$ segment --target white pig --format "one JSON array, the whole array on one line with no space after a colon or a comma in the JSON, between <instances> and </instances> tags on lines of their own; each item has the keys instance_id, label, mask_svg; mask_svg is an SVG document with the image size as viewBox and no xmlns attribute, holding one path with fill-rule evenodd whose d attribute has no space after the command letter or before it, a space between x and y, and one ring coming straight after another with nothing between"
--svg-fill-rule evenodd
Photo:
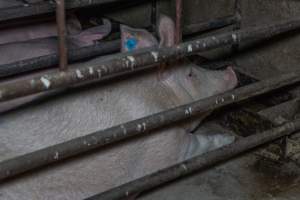
<instances>
[{"instance_id":1,"label":"white pig","mask_svg":"<svg viewBox=\"0 0 300 200\"><path fill-rule=\"evenodd\" d=\"M30 28L28 31L26 28L28 35L26 35L25 32L20 34L15 34L15 31L10 29L3 31L0 30L0 41L2 38L2 33L5 32L4 36L5 35L7 36L11 35L12 36L5 39L9 39L7 41L15 36L22 42L17 42L4 44L0 45L0 65L7 64L23 60L47 55L57 53L58 48L58 44L57 37L52 37L42 38L30 40L26 40L26 38L36 38L40 37L49 36L50 32L46 32L49 31L51 27L47 25L42 25L39 30L37 29L30 33ZM108 35L111 31L111 24L108 20L104 20L104 24L81 31L78 31L76 34L68 36L68 42L67 44L69 49L79 48L91 45L97 40L101 39ZM56 35L56 30L54 29L52 35ZM15 30L18 32L22 30Z\"/></svg>"},{"instance_id":2,"label":"white pig","mask_svg":"<svg viewBox=\"0 0 300 200\"><path fill-rule=\"evenodd\" d=\"M76 93L70 93L60 97L10 113L0 116L0 160L8 159L12 157L30 152L99 130L104 129L158 112L232 89L237 85L237 79L235 73L230 67L223 71L211 71L203 69L193 64L187 64L183 66L176 66L167 68L162 79L157 79L157 72L150 71L133 78L128 78L105 84L96 85ZM187 133L188 124L176 124L172 127L156 131L148 135L107 147L74 160L70 160L59 165L48 168L41 171L0 184L0 197L4 200L51 199L64 200L68 199L80 200L163 168L195 155L188 152L191 143L197 148L198 142L194 135ZM162 41L168 41L166 37L173 38L174 30L173 22L164 16L160 19L160 24L169 21L171 30L158 30L167 34L160 35ZM80 65L88 67L98 59ZM138 35L135 39L137 43L144 39ZM147 130L147 124L141 124L142 129ZM122 37L122 41L127 44L126 38ZM193 148L194 153L199 152ZM129 35L123 31L123 35ZM158 26L162 29L165 26ZM60 157L59 153L55 156Z\"/></svg>"},{"instance_id":3,"label":"white pig","mask_svg":"<svg viewBox=\"0 0 300 200\"><path fill-rule=\"evenodd\" d=\"M21 25L0 30L0 44L14 43L18 42L22 42L35 39L52 37L57 36L57 26L55 21L47 21L49 22L38 23L26 25ZM67 19L66 26L68 35L74 35L78 34L83 30L79 21L76 17L72 15Z\"/></svg>"}]
</instances>

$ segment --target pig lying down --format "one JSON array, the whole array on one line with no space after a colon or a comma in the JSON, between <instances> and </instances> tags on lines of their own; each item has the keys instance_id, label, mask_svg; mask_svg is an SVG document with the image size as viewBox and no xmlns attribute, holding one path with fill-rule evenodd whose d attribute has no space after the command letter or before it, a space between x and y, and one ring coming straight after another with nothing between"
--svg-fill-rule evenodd
<instances>
[{"instance_id":1,"label":"pig lying down","mask_svg":"<svg viewBox=\"0 0 300 200\"><path fill-rule=\"evenodd\" d=\"M0 116L0 160L8 159L12 157L30 152L99 130L104 129L158 112L232 89L237 85L237 80L234 72L230 67L223 71L211 71L203 69L191 63L168 67L161 78L157 79L157 72L153 71L134 78L124 79L105 85L98 85L76 93L66 94L49 101L35 105ZM218 143L217 147L232 142L234 137L223 138L223 136L217 133L213 139L208 135L202 136L192 135L187 131L193 122L185 122L162 130L158 130L144 137L137 138L104 148L88 155L56 165L35 173L2 183L0 187L0 199L11 200L44 199L72 199L79 200L153 172L213 148L214 143ZM140 30L122 28L122 42L125 48L129 43L131 50L152 44L143 41L151 41L153 36L145 31L142 36L138 34ZM172 28L164 31L165 26L159 26L160 41L170 41L174 44L174 24L169 18L162 16L159 25L166 23ZM98 60L96 59L79 65L88 66ZM210 140L209 148L203 147L202 143L207 144L204 140ZM161 47L169 44L160 42ZM147 123L142 126L147 131ZM220 144L222 137L225 142ZM151 45L157 45L157 40ZM61 156L57 153L57 157Z\"/></svg>"},{"instance_id":2,"label":"pig lying down","mask_svg":"<svg viewBox=\"0 0 300 200\"><path fill-rule=\"evenodd\" d=\"M0 65L8 64L32 58L57 53L58 46L56 26L53 23L39 24L34 25L0 30L0 42L5 43L0 45ZM106 19L103 19L103 25L96 26L85 30L81 30L81 25L78 19L74 17L69 18L67 26L69 27L68 47L70 49L75 49L91 45L109 35L112 29L110 21ZM33 95L16 101L12 101L4 103L0 103L0 114L7 111L27 103L35 99L38 95ZM14 40L18 41L20 42L7 43Z\"/></svg>"},{"instance_id":3,"label":"pig lying down","mask_svg":"<svg viewBox=\"0 0 300 200\"><path fill-rule=\"evenodd\" d=\"M47 55L57 53L58 49L57 33L56 26L52 23L47 23L45 24L38 24L29 26L13 28L13 29L0 30L0 65L7 64L28 59ZM69 32L67 43L69 49L79 48L87 46L92 45L98 40L100 40L110 34L111 30L111 24L109 20L103 19L104 24L84 30L81 29L80 22L75 18L67 20ZM11 42L16 41L18 42Z\"/></svg>"},{"instance_id":4,"label":"pig lying down","mask_svg":"<svg viewBox=\"0 0 300 200\"><path fill-rule=\"evenodd\" d=\"M3 29L0 30L0 44L23 42L36 39L52 37L56 37L57 35L57 26L55 22L56 21L48 21L48 22L25 25ZM79 34L82 30L81 24L78 19L74 16L71 16L67 18L66 24L67 34L72 36L75 35Z\"/></svg>"}]
</instances>

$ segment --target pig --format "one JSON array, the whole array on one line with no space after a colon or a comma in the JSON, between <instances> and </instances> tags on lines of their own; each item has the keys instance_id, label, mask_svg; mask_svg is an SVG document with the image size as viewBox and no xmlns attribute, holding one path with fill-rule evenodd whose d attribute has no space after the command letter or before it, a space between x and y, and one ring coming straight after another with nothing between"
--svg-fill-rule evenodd
<instances>
[{"instance_id":1,"label":"pig","mask_svg":"<svg viewBox=\"0 0 300 200\"><path fill-rule=\"evenodd\" d=\"M36 39L52 37L57 36L57 26L55 21L46 21L48 22L30 24L28 25L20 25L20 26L3 29L0 30L0 44L14 43L18 42L22 42ZM67 34L70 35L75 35L81 33L82 29L81 25L79 21L75 16L71 15L67 20L66 22Z\"/></svg>"},{"instance_id":2,"label":"pig","mask_svg":"<svg viewBox=\"0 0 300 200\"><path fill-rule=\"evenodd\" d=\"M147 31L143 29L135 29L125 25L121 25L120 28L122 35L123 41L121 44L121 51L124 52L130 52L134 50L139 49L150 47L157 47L158 45L158 43L155 37Z\"/></svg>"},{"instance_id":3,"label":"pig","mask_svg":"<svg viewBox=\"0 0 300 200\"><path fill-rule=\"evenodd\" d=\"M40 23L9 28L3 29L0 30L0 45L3 44L22 42L26 42L37 39L46 38L57 37L57 27L55 21L46 22ZM111 22L107 19L103 19L103 25L97 26L86 30L82 30L81 24L76 16L71 15L67 20L66 25L68 37L75 39L82 43L81 46L86 46L91 44L91 42L86 43L86 41L99 40L108 35L111 31Z\"/></svg>"},{"instance_id":4,"label":"pig","mask_svg":"<svg viewBox=\"0 0 300 200\"><path fill-rule=\"evenodd\" d=\"M37 38L39 36L42 37L49 35L50 32L43 34L43 30L47 32L47 27L50 28L50 26L46 25L40 27L40 30L36 29L36 30L32 32L32 37L30 37L31 33L27 37L24 33L14 35L15 31L13 30L10 34L17 37L22 42L17 42L4 44L0 45L0 65L12 63L23 60L47 55L57 53L58 49L58 44L57 37ZM67 44L69 49L79 48L91 45L97 40L101 40L101 39L109 34L111 30L111 24L108 20L104 20L104 24L99 26L94 27L78 32L73 35L69 35ZM9 29L3 34L9 36ZM24 41L27 38L35 38L37 39L28 40ZM3 32L0 31L0 41ZM53 35L55 35L55 27L53 30ZM7 37L7 42L12 37ZM28 29L27 34L31 31ZM2 37L3 41L6 39Z\"/></svg>"},{"instance_id":5,"label":"pig","mask_svg":"<svg viewBox=\"0 0 300 200\"><path fill-rule=\"evenodd\" d=\"M50 54L57 53L58 46L58 42L56 37L50 37L48 38L36 39L28 41L12 43L0 45L0 65L7 64L36 57L44 56ZM103 19L104 24L100 26L93 27L86 30L82 31L78 34L74 35L68 37L68 49L74 49L79 48L91 45L97 40L99 40L108 35L111 31L111 24L109 20ZM53 94L48 92L46 93L42 93L37 95L33 95L8 102L0 103L0 114L17 108L38 99L50 96ZM35 76L41 72L35 73L29 76ZM54 70L45 70L44 73L47 71L49 72ZM55 90L54 94L58 93ZM8 81L2 81L3 83ZM61 90L57 91L61 93Z\"/></svg>"},{"instance_id":6,"label":"pig","mask_svg":"<svg viewBox=\"0 0 300 200\"><path fill-rule=\"evenodd\" d=\"M150 71L133 78L125 77L108 84L96 84L77 93L71 92L47 101L35 104L0 116L0 161L4 160L91 133L98 130L104 129L146 116L187 103L232 89L237 85L237 79L235 73L230 67L222 71L211 71L203 69L191 63L185 63L184 66L176 65L165 69L163 79L157 79L157 71ZM58 165L24 176L0 184L0 193L1 199L17 200L38 199L83 199L158 170L198 154L197 147L200 143L196 136L187 131L189 122L183 122L154 132L145 136L122 142L113 146L109 146L75 159L66 161ZM174 24L168 17L164 16L159 19L159 25L168 22L171 29L167 30L159 30L160 36L161 40L168 41L167 37L173 38L174 30ZM126 47L128 37L123 37L125 35L134 35L135 33L122 32L122 41ZM79 65L88 67L102 58L97 58ZM136 127L147 131L147 124L143 124ZM134 39L138 42L144 40L137 34ZM162 29L166 26L157 26ZM203 146L199 151L203 152ZM60 156L58 151L56 157Z\"/></svg>"}]
</instances>

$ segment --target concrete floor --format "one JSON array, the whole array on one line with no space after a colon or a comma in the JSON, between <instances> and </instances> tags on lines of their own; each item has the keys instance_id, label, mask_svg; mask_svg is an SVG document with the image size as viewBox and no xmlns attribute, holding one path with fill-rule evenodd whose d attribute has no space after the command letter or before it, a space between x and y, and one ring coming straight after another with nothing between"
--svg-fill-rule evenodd
<instances>
[{"instance_id":1,"label":"concrete floor","mask_svg":"<svg viewBox=\"0 0 300 200\"><path fill-rule=\"evenodd\" d=\"M220 164L208 170L200 172L191 176L180 180L180 181L169 184L142 196L137 199L144 200L157 200L155 199L167 200L244 200L296 200L300 198L300 165L293 161L275 161L265 157L261 153L262 149L253 151L231 160L225 163ZM218 125L216 131L223 130Z\"/></svg>"},{"instance_id":2,"label":"concrete floor","mask_svg":"<svg viewBox=\"0 0 300 200\"><path fill-rule=\"evenodd\" d=\"M250 153L248 154L203 172L174 184L172 184L141 199L146 200L162 199L165 200L194 200L198 199L209 200L259 200L276 200L297 200L300 196L300 173L299 166L291 162L285 163L277 163L266 160L259 156Z\"/></svg>"}]
</instances>

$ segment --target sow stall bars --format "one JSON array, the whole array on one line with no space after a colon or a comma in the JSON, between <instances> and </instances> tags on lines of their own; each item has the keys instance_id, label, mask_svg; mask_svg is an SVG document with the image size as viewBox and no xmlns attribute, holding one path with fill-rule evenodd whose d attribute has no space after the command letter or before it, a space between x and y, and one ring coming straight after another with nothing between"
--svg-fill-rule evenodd
<instances>
[{"instance_id":1,"label":"sow stall bars","mask_svg":"<svg viewBox=\"0 0 300 200\"><path fill-rule=\"evenodd\" d=\"M4 161L0 163L0 180L5 182L5 179L10 178L34 169L40 167L69 158L78 154L82 153L138 135L146 133L136 128L141 124L146 123L148 128L147 132L169 124L196 116L204 112L210 111L260 95L270 92L283 87L300 82L300 72L296 72L256 83L223 94L198 101L127 123L78 138L28 154ZM56 72L46 75L53 84L50 88L45 88L40 80L41 76L33 78L38 84L34 86L30 85L31 80L23 80L12 84L0 85L0 101L5 101L47 90L51 90L91 80L100 80L121 72L130 72L160 63L174 58L178 59L195 53L226 45L237 45L242 41L246 41L254 39L265 39L300 27L300 20L294 20L279 24L266 27L249 28L245 30L226 33L179 44L172 48L150 49L130 53L114 55L111 60L100 63L93 67L95 71L100 69L103 73L102 76L89 74L89 69L80 69L85 78L83 79L76 77L76 69L66 69L66 47L64 41L65 37L64 28L64 4L58 0L57 13L57 17L59 24L60 50L60 54L62 70L67 70L64 72ZM226 160L243 152L281 137L291 134L300 129L300 120L295 120L273 129L257 135L253 135L222 148L184 162L169 168L147 176L101 194L94 196L88 199L118 199L153 188L159 185L200 170L222 161ZM37 10L29 6L24 8L24 12L20 12L16 17L21 17L41 13L28 12L33 10L43 12L51 12L50 6ZM180 8L181 3L177 0L177 33L180 39L180 23L181 19ZM87 5L88 2L96 4L101 1L74 1L74 4L67 4L67 8L72 8L75 6ZM6 18L0 15L0 19L5 20L12 16L7 14ZM54 157L57 151L61 155L58 160ZM66 78L61 78L60 73L64 73ZM127 134L123 135L125 127ZM38 5L46 5L44 2ZM129 62L133 58L135 62ZM88 143L92 145L85 145Z\"/></svg>"},{"instance_id":2,"label":"sow stall bars","mask_svg":"<svg viewBox=\"0 0 300 200\"><path fill-rule=\"evenodd\" d=\"M51 55L25 60L21 62L17 62L4 65L0 66L0 77L4 77L17 74L34 70L43 69L49 67L56 66L59 62L58 55L54 54ZM110 41L104 41L99 44L94 45L78 49L68 51L68 61L73 62L88 58L89 58L106 54L118 52L120 48L120 40L114 40ZM55 10L54 5L46 2L42 2L23 7L14 7L6 9L1 9L0 16L0 22L4 22L9 19L8 23L13 19L18 19L21 17L34 16L37 14L42 14L50 12ZM185 36L201 32L219 28L230 25L236 24L235 28L238 28L238 26L240 19L239 9L236 9L236 13L232 15L222 18L212 19L211 21L207 22L200 23L187 25L182 28L183 34ZM66 8L76 8L80 6L84 7L88 5L92 6L97 5L103 3L104 5L108 1L79 1L66 1ZM149 29L155 30L156 21L157 15L157 0L152 0L151 19L152 27ZM132 6L138 4L145 3L145 1L127 0L126 3L132 3L128 6ZM114 3L118 1L112 1L109 3ZM238 5L238 0L236 0L236 5ZM0 23L0 28L4 25ZM181 21L179 18L177 21Z\"/></svg>"}]
</instances>

